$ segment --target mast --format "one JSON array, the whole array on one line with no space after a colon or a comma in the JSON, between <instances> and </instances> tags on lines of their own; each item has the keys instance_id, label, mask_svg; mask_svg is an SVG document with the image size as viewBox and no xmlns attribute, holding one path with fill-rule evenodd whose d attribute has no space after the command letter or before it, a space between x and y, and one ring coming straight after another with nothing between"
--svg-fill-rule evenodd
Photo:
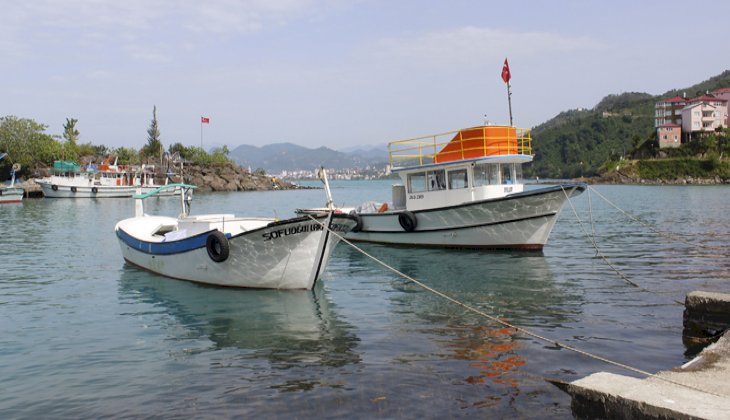
<instances>
[{"instance_id":1,"label":"mast","mask_svg":"<svg viewBox=\"0 0 730 420\"><path fill-rule=\"evenodd\" d=\"M501 75L502 79L506 83L507 87L508 100L509 110L510 122L510 126L513 126L513 119L511 103L511 87L510 83L511 75L507 58L505 58Z\"/></svg>"}]
</instances>

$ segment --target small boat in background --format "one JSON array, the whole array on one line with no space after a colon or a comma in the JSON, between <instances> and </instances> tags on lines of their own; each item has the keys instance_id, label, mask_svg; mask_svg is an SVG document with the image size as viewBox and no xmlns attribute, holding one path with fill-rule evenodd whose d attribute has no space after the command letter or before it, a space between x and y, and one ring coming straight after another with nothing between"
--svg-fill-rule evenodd
<instances>
[{"instance_id":1,"label":"small boat in background","mask_svg":"<svg viewBox=\"0 0 730 420\"><path fill-rule=\"evenodd\" d=\"M331 254L340 239L330 231L344 235L357 225L356 217L331 211L325 214L311 215L284 220L266 218L238 217L232 214L189 215L189 206L195 186L184 184L170 184L150 193L135 195L135 217L117 222L115 230L125 262L168 277L219 286L285 289L311 289L325 268ZM182 188L181 201L182 211L178 217L144 215L143 200L169 188Z\"/></svg>"},{"instance_id":2,"label":"small boat in background","mask_svg":"<svg viewBox=\"0 0 730 420\"><path fill-rule=\"evenodd\" d=\"M389 143L390 163L392 170L400 175L403 184L392 186L392 203L375 204L367 203L369 208L359 207L357 213L362 224L345 237L354 241L434 247L542 250L563 206L571 196L579 195L587 186L583 183L572 183L525 190L522 178L522 165L533 160L531 131L510 126L485 125L434 135Z\"/></svg>"},{"instance_id":3,"label":"small boat in background","mask_svg":"<svg viewBox=\"0 0 730 420\"><path fill-rule=\"evenodd\" d=\"M17 163L13 163L11 170L11 180L9 186L0 188L0 204L21 203L25 192L23 188L15 187L15 179L16 172L21 169L21 165ZM0 161L7 157L7 153L0 154Z\"/></svg>"}]
</instances>

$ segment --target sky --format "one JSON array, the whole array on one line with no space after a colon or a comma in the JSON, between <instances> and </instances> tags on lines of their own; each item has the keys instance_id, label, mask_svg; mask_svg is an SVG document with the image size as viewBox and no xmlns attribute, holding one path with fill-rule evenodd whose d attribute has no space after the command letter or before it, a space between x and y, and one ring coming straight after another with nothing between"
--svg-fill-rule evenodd
<instances>
[{"instance_id":1,"label":"sky","mask_svg":"<svg viewBox=\"0 0 730 420\"><path fill-rule=\"evenodd\" d=\"M705 0L700 8L676 0L549 1L431 0L114 0L0 0L0 116L26 117L47 126L46 134L61 135L66 118L76 118L81 143L138 148L144 146L155 106L163 145L212 146L264 145L286 141L310 148L325 146L336 150L446 132L485 123L509 124L507 88L500 75L505 58L509 58L514 126L530 128L542 123L565 110L594 107L605 95L644 91L654 95L694 85L730 68L726 18L730 13L730 1ZM200 124L203 116L210 119L210 124Z\"/></svg>"}]
</instances>

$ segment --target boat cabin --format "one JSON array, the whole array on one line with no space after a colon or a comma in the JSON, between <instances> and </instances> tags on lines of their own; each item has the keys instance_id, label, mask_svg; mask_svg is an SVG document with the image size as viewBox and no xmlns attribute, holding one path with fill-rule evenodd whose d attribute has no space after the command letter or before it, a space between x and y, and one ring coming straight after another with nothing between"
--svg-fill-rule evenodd
<instances>
[{"instance_id":1,"label":"boat cabin","mask_svg":"<svg viewBox=\"0 0 730 420\"><path fill-rule=\"evenodd\" d=\"M412 211L457 205L467 202L497 198L523 191L522 164L532 161L531 139L529 130L505 126L480 126L453 132L389 143L389 150L392 170L398 173L404 184L400 186L394 186L393 195L394 210L405 208Z\"/></svg>"}]
</instances>

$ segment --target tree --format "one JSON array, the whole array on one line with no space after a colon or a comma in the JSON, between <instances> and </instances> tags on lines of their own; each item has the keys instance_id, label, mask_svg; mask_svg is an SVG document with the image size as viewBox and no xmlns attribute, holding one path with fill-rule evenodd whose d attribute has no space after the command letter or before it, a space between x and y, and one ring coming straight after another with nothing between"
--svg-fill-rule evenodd
<instances>
[{"instance_id":1,"label":"tree","mask_svg":"<svg viewBox=\"0 0 730 420\"><path fill-rule=\"evenodd\" d=\"M159 156L163 150L163 146L160 140L160 131L158 125L156 114L156 106L153 106L153 118L151 122L150 126L147 131L148 134L147 143L142 149L142 154L149 157L152 156Z\"/></svg>"},{"instance_id":2,"label":"tree","mask_svg":"<svg viewBox=\"0 0 730 420\"><path fill-rule=\"evenodd\" d=\"M66 159L71 160L77 160L79 157L79 152L77 142L79 136L79 132L76 128L76 124L79 120L72 118L66 118L66 123L64 124L64 128L63 137L66 141L64 145L65 151L65 155Z\"/></svg>"},{"instance_id":3,"label":"tree","mask_svg":"<svg viewBox=\"0 0 730 420\"><path fill-rule=\"evenodd\" d=\"M113 150L113 154L117 156L118 160L118 164L126 164L124 165L133 164L137 164L141 163L139 153L135 149L131 148L120 147Z\"/></svg>"},{"instance_id":4,"label":"tree","mask_svg":"<svg viewBox=\"0 0 730 420\"><path fill-rule=\"evenodd\" d=\"M7 152L12 158L14 162L23 165L21 172L30 173L34 171L38 163L49 164L61 154L61 144L43 131L48 127L30 119L7 116L0 118L0 152Z\"/></svg>"}]
</instances>

